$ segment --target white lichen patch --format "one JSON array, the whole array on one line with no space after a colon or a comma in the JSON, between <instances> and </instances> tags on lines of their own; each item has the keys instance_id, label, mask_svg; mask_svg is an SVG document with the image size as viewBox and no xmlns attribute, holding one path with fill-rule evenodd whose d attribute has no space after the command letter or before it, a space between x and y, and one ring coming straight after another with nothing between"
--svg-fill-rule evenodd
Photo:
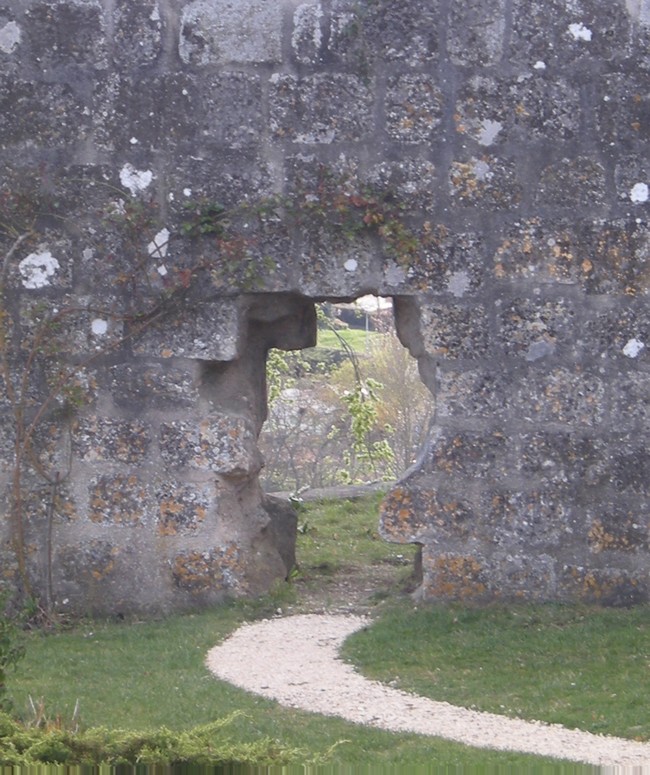
<instances>
[{"instance_id":1,"label":"white lichen patch","mask_svg":"<svg viewBox=\"0 0 650 775\"><path fill-rule=\"evenodd\" d=\"M468 290L469 292L471 286L470 279L467 273L463 271L457 271L450 275L447 281L447 291L457 298L461 298Z\"/></svg>"},{"instance_id":2,"label":"white lichen patch","mask_svg":"<svg viewBox=\"0 0 650 775\"><path fill-rule=\"evenodd\" d=\"M49 250L42 250L41 252L33 253L29 255L19 263L19 271L22 278L22 283L25 288L30 289L38 289L50 285L50 281L60 267L58 260L53 256Z\"/></svg>"},{"instance_id":3,"label":"white lichen patch","mask_svg":"<svg viewBox=\"0 0 650 775\"><path fill-rule=\"evenodd\" d=\"M0 51L10 55L20 42L21 36L21 30L18 24L11 20L0 29Z\"/></svg>"},{"instance_id":4,"label":"white lichen patch","mask_svg":"<svg viewBox=\"0 0 650 775\"><path fill-rule=\"evenodd\" d=\"M484 146L488 146L492 144L503 127L503 123L493 120L487 119L483 121L479 131L478 142Z\"/></svg>"},{"instance_id":5,"label":"white lichen patch","mask_svg":"<svg viewBox=\"0 0 650 775\"><path fill-rule=\"evenodd\" d=\"M545 70L547 66L545 62L541 60L539 60L534 63L533 68L537 70Z\"/></svg>"},{"instance_id":6,"label":"white lichen patch","mask_svg":"<svg viewBox=\"0 0 650 775\"><path fill-rule=\"evenodd\" d=\"M493 176L489 164L483 160L475 160L473 167L473 173L476 180L481 181L485 181L490 180Z\"/></svg>"},{"instance_id":7,"label":"white lichen patch","mask_svg":"<svg viewBox=\"0 0 650 775\"><path fill-rule=\"evenodd\" d=\"M401 285L407 278L407 273L404 268L394 263L390 263L386 268L384 276L386 284L394 286Z\"/></svg>"},{"instance_id":8,"label":"white lichen patch","mask_svg":"<svg viewBox=\"0 0 650 775\"><path fill-rule=\"evenodd\" d=\"M108 330L108 321L103 319L95 318L91 324L91 328L93 335L98 336L102 336L106 334Z\"/></svg>"},{"instance_id":9,"label":"white lichen patch","mask_svg":"<svg viewBox=\"0 0 650 775\"><path fill-rule=\"evenodd\" d=\"M120 171L120 181L124 187L128 189L134 196L143 191L150 185L153 180L153 173L149 170L137 170L130 163L126 163Z\"/></svg>"},{"instance_id":10,"label":"white lichen patch","mask_svg":"<svg viewBox=\"0 0 650 775\"><path fill-rule=\"evenodd\" d=\"M641 341L635 338L631 338L626 344L623 349L623 354L630 358L636 358L641 352L645 348L645 344Z\"/></svg>"},{"instance_id":11,"label":"white lichen patch","mask_svg":"<svg viewBox=\"0 0 650 775\"><path fill-rule=\"evenodd\" d=\"M647 183L639 182L632 186L629 194L631 202L638 204L647 202L649 198L649 188Z\"/></svg>"},{"instance_id":12,"label":"white lichen patch","mask_svg":"<svg viewBox=\"0 0 650 775\"><path fill-rule=\"evenodd\" d=\"M166 228L164 228L158 232L148 246L148 254L157 258L164 258L167 254L170 236L170 231Z\"/></svg>"},{"instance_id":13,"label":"white lichen patch","mask_svg":"<svg viewBox=\"0 0 650 775\"><path fill-rule=\"evenodd\" d=\"M592 31L583 24L583 23L579 22L570 24L568 29L570 33L576 41L580 41L589 42L592 40Z\"/></svg>"},{"instance_id":14,"label":"white lichen patch","mask_svg":"<svg viewBox=\"0 0 650 775\"><path fill-rule=\"evenodd\" d=\"M357 270L358 266L357 260L353 258L349 258L351 259L346 260L344 264L344 269L349 272L353 272Z\"/></svg>"}]
</instances>

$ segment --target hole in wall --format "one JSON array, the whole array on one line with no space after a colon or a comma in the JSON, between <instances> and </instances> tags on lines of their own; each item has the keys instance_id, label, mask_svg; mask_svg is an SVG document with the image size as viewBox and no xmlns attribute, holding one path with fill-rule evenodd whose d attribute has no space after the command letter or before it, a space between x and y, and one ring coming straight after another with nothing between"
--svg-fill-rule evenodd
<instances>
[{"instance_id":1,"label":"hole in wall","mask_svg":"<svg viewBox=\"0 0 650 775\"><path fill-rule=\"evenodd\" d=\"M324 298L316 301L318 334L316 346L291 351L270 349L266 360L268 415L258 442L266 463L259 476L265 492L292 496L299 505L297 561L299 570L328 580L325 586L339 583L339 593L353 590L355 576L365 592L380 594L380 588L417 576L419 546L387 543L378 535L379 508L382 495L415 462L425 441L433 413L433 397L418 374L418 363L406 347L419 353L419 325L412 299L366 296L354 298ZM335 500L337 505L313 504L315 498ZM395 327L395 315L399 316L401 342ZM323 556L318 560L319 544Z\"/></svg>"}]
</instances>

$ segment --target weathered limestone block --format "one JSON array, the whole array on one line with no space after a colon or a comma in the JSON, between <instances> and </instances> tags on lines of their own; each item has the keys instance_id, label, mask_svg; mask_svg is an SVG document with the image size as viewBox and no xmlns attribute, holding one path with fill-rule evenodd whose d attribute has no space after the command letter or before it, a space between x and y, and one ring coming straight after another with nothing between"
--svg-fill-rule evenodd
<instances>
[{"instance_id":1,"label":"weathered limestone block","mask_svg":"<svg viewBox=\"0 0 650 775\"><path fill-rule=\"evenodd\" d=\"M189 316L183 311L166 316L157 327L146 327L142 335L137 338L133 348L137 355L155 356L164 358L179 357L200 360L231 360L239 354L240 324L240 311L237 303L226 300L216 304L197 304L193 310L193 314Z\"/></svg>"},{"instance_id":2,"label":"weathered limestone block","mask_svg":"<svg viewBox=\"0 0 650 775\"><path fill-rule=\"evenodd\" d=\"M489 0L485 2L478 0L453 0L450 18L450 38L448 44L450 59L456 64L489 66L498 63L502 55L505 29L505 0Z\"/></svg>"},{"instance_id":3,"label":"weathered limestone block","mask_svg":"<svg viewBox=\"0 0 650 775\"><path fill-rule=\"evenodd\" d=\"M602 203L605 195L605 178L604 169L598 161L584 157L580 157L572 160L565 160L548 166L542 172L537 197L537 201L541 204L550 204L562 207L569 207L592 206Z\"/></svg>"},{"instance_id":4,"label":"weathered limestone block","mask_svg":"<svg viewBox=\"0 0 650 775\"><path fill-rule=\"evenodd\" d=\"M472 157L463 161L455 161L451 166L449 181L451 195L458 204L465 207L481 207L490 210L506 210L517 206L521 199L521 185L516 182L514 163L507 159L484 154L479 157Z\"/></svg>"},{"instance_id":5,"label":"weathered limestone block","mask_svg":"<svg viewBox=\"0 0 650 775\"><path fill-rule=\"evenodd\" d=\"M35 3L25 10L25 44L32 62L38 67L48 68L74 65L85 69L91 62L93 67L104 70L108 67L106 32L106 21L102 5L98 0L63 0L59 2L41 2Z\"/></svg>"},{"instance_id":6,"label":"weathered limestone block","mask_svg":"<svg viewBox=\"0 0 650 775\"><path fill-rule=\"evenodd\" d=\"M435 79L421 74L407 74L390 78L387 87L386 112L386 131L390 138L399 142L412 143L419 143L433 140L439 136L443 110L443 97Z\"/></svg>"},{"instance_id":7,"label":"weathered limestone block","mask_svg":"<svg viewBox=\"0 0 650 775\"><path fill-rule=\"evenodd\" d=\"M296 60L302 64L316 64L322 56L322 48L324 39L323 30L324 13L322 4L316 0L299 4L293 14L293 27L291 39L291 43Z\"/></svg>"},{"instance_id":8,"label":"weathered limestone block","mask_svg":"<svg viewBox=\"0 0 650 775\"><path fill-rule=\"evenodd\" d=\"M99 477L90 483L89 490L89 511L88 515L91 522L131 527L141 526L151 512L149 487L141 478L134 474L123 474L111 475L107 474Z\"/></svg>"},{"instance_id":9,"label":"weathered limestone block","mask_svg":"<svg viewBox=\"0 0 650 775\"><path fill-rule=\"evenodd\" d=\"M175 536L181 534L196 534L203 526L207 517L208 509L213 499L208 486L198 487L171 480L163 483L156 494L159 509L157 531L160 536Z\"/></svg>"},{"instance_id":10,"label":"weathered limestone block","mask_svg":"<svg viewBox=\"0 0 650 775\"><path fill-rule=\"evenodd\" d=\"M309 145L358 140L369 136L372 117L372 93L359 77L335 73L326 77L321 74L298 79L290 75L274 74L271 79L271 93L270 126L276 138Z\"/></svg>"},{"instance_id":11,"label":"weathered limestone block","mask_svg":"<svg viewBox=\"0 0 650 775\"><path fill-rule=\"evenodd\" d=\"M486 355L488 346L487 312L484 307L476 305L466 306L456 303L443 305L431 304L421 309L421 325L424 344L427 353L432 356L443 356L447 358L463 358L476 359Z\"/></svg>"},{"instance_id":12,"label":"weathered limestone block","mask_svg":"<svg viewBox=\"0 0 650 775\"><path fill-rule=\"evenodd\" d=\"M381 3L362 5L352 0L332 0L330 13L331 23L328 50L337 59L347 66L367 75L371 67L379 61L403 63L411 69L437 61L439 50L439 36L441 15L438 1L408 0L395 0L391 3Z\"/></svg>"},{"instance_id":13,"label":"weathered limestone block","mask_svg":"<svg viewBox=\"0 0 650 775\"><path fill-rule=\"evenodd\" d=\"M200 396L196 382L195 369L179 368L162 363L134 361L134 363L117 365L110 368L110 391L115 405L123 409L137 413L146 409L175 410L194 407Z\"/></svg>"},{"instance_id":14,"label":"weathered limestone block","mask_svg":"<svg viewBox=\"0 0 650 775\"><path fill-rule=\"evenodd\" d=\"M235 476L239 476L253 472L259 468L254 447L254 434L246 421L241 418L222 416L210 416L199 423L175 421L161 424L159 444L163 460L173 468L188 468Z\"/></svg>"},{"instance_id":15,"label":"weathered limestone block","mask_svg":"<svg viewBox=\"0 0 650 775\"><path fill-rule=\"evenodd\" d=\"M145 65L155 62L162 52L163 18L158 0L148 0L138 4L126 3L119 4L114 13L115 29L113 61L118 68L126 66L130 67L134 64Z\"/></svg>"},{"instance_id":16,"label":"weathered limestone block","mask_svg":"<svg viewBox=\"0 0 650 775\"><path fill-rule=\"evenodd\" d=\"M194 0L183 7L179 44L179 54L185 64L200 66L229 63L275 63L281 60L281 35L282 9L281 4L262 0L241 0L235 4L226 0Z\"/></svg>"},{"instance_id":17,"label":"weathered limestone block","mask_svg":"<svg viewBox=\"0 0 650 775\"><path fill-rule=\"evenodd\" d=\"M135 464L143 460L152 441L151 432L144 423L138 422L116 420L94 416L85 417L75 424L72 440L74 452L80 459L86 461L111 460L129 464Z\"/></svg>"}]
</instances>

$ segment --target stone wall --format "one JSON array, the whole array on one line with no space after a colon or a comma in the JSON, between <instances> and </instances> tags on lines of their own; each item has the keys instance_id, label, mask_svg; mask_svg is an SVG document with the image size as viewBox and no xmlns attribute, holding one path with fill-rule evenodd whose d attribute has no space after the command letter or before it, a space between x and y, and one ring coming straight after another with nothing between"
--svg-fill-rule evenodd
<instances>
[{"instance_id":1,"label":"stone wall","mask_svg":"<svg viewBox=\"0 0 650 775\"><path fill-rule=\"evenodd\" d=\"M196 0L4 0L0 5L0 244L3 260L1 485L6 506L1 531L2 576L63 608L78 611L170 610L261 591L287 575L293 561L295 519L282 503L264 498L256 481L262 462L255 443L265 416L264 362L268 347L302 348L314 343L314 300L350 300L369 292L394 298L397 330L436 399L436 420L422 458L386 498L380 520L384 538L423 544L422 594L427 597L581 599L621 605L649 599L648 419L650 355L648 196L650 80L650 5L644 0Z\"/></svg>"}]
</instances>

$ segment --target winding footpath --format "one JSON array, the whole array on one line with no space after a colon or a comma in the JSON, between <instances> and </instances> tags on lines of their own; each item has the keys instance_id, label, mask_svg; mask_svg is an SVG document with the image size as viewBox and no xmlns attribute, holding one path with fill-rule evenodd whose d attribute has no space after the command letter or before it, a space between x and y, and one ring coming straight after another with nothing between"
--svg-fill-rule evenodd
<instances>
[{"instance_id":1,"label":"winding footpath","mask_svg":"<svg viewBox=\"0 0 650 775\"><path fill-rule=\"evenodd\" d=\"M244 625L225 641L208 652L206 665L216 677L248 691L277 701L285 706L342 718L352 722L398 732L410 732L444 738L475 747L515 751L615 768L617 772L631 771L636 775L650 775L650 744L567 729L561 726L526 721L465 709L404 692L364 678L339 658L339 647L350 634L369 625L371 620L358 616L309 614L268 620Z\"/></svg>"}]
</instances>

